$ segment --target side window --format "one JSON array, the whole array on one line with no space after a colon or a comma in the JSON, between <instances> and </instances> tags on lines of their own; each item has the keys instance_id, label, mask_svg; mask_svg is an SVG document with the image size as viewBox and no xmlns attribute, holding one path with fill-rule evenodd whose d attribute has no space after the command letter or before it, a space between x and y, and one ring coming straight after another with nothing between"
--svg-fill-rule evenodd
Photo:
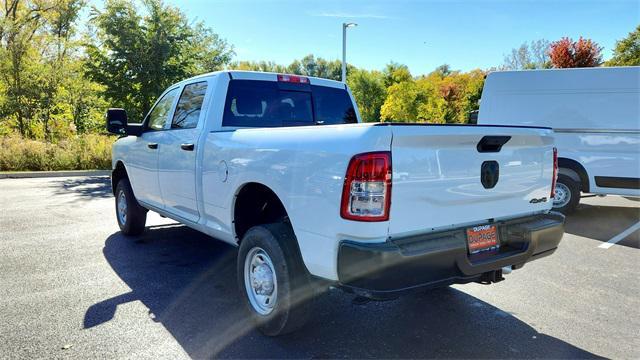
<instances>
[{"instance_id":1,"label":"side window","mask_svg":"<svg viewBox=\"0 0 640 360\"><path fill-rule=\"evenodd\" d=\"M185 86L181 95L178 101L177 107L172 121L171 128L174 129L187 129L194 128L197 126L201 110L207 87L207 82L199 82L197 83L189 84Z\"/></svg>"},{"instance_id":2,"label":"side window","mask_svg":"<svg viewBox=\"0 0 640 360\"><path fill-rule=\"evenodd\" d=\"M163 129L175 98L177 96L178 88L176 88L166 93L156 105L150 113L148 121L148 128L154 130L161 130Z\"/></svg>"}]
</instances>

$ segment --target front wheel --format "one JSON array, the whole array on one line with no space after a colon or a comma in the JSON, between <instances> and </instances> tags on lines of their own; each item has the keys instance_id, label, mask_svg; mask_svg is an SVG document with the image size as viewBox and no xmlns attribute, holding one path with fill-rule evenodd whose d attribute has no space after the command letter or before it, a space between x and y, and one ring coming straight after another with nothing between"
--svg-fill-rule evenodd
<instances>
[{"instance_id":1,"label":"front wheel","mask_svg":"<svg viewBox=\"0 0 640 360\"><path fill-rule=\"evenodd\" d=\"M251 227L243 237L240 245L237 263L238 279L238 285L243 296L252 321L256 324L262 333L269 336L275 336L289 333L303 326L312 311L313 303L316 294L308 273L303 264L296 246L296 240L290 225L283 223L277 223Z\"/></svg>"},{"instance_id":2,"label":"front wheel","mask_svg":"<svg viewBox=\"0 0 640 360\"><path fill-rule=\"evenodd\" d=\"M580 184L575 181L570 177L559 173L556 185L555 194L553 201L553 209L564 214L569 214L575 210L580 200Z\"/></svg>"},{"instance_id":3,"label":"front wheel","mask_svg":"<svg viewBox=\"0 0 640 360\"><path fill-rule=\"evenodd\" d=\"M123 234L132 236L141 234L145 229L147 210L140 206L135 197L128 179L120 179L116 188L116 199L115 203L116 207L116 215L119 226Z\"/></svg>"}]
</instances>

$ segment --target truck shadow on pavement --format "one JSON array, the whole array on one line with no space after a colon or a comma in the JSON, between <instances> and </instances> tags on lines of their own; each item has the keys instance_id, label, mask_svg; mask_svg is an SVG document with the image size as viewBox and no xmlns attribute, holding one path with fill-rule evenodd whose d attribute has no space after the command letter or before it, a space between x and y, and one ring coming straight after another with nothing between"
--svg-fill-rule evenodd
<instances>
[{"instance_id":1,"label":"truck shadow on pavement","mask_svg":"<svg viewBox=\"0 0 640 360\"><path fill-rule=\"evenodd\" d=\"M640 207L608 206L599 206L587 204L580 204L576 211L566 217L565 226L566 233L601 241L606 242L638 222L640 219ZM631 234L625 239L616 244L619 245L640 249L640 232L636 230L635 234Z\"/></svg>"},{"instance_id":2,"label":"truck shadow on pavement","mask_svg":"<svg viewBox=\"0 0 640 360\"><path fill-rule=\"evenodd\" d=\"M98 198L108 198L113 196L111 185L111 181L109 176L90 176L88 177L74 177L65 179L61 181L55 181L54 185L57 189L56 194L60 195L73 194L80 195L80 198L87 200Z\"/></svg>"},{"instance_id":3,"label":"truck shadow on pavement","mask_svg":"<svg viewBox=\"0 0 640 360\"><path fill-rule=\"evenodd\" d=\"M316 313L306 327L296 333L276 338L263 337L247 320L236 282L235 248L180 225L150 227L141 237L131 238L115 233L106 239L104 256L117 274L132 290L127 293L94 304L85 312L84 327L89 328L103 324L114 318L118 305L139 300L149 309L150 321L161 322L188 354L194 358L389 358L432 358L436 357L457 358L483 357L498 358L593 358L597 356L558 339L540 333L514 316L463 292L450 288L406 296L393 301L354 304L351 296L334 289L318 299Z\"/></svg>"}]
</instances>

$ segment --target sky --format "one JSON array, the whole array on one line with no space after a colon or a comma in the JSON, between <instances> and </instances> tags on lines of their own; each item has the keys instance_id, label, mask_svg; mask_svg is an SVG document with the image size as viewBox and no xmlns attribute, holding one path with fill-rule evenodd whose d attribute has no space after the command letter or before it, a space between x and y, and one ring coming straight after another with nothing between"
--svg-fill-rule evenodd
<instances>
[{"instance_id":1,"label":"sky","mask_svg":"<svg viewBox=\"0 0 640 360\"><path fill-rule=\"evenodd\" d=\"M610 58L616 41L626 36L640 24L640 1L496 1L418 1L398 0L394 1L336 0L313 1L309 0L164 0L183 10L190 19L202 21L235 47L236 60L268 60L285 65L308 54L330 59L339 59L342 55L342 22L355 22L359 26L348 29L347 62L366 69L381 69L391 61L408 65L414 75L428 73L441 64L448 64L454 69L466 71L477 68L485 69L501 65L505 55L524 42L543 38L552 41L567 36L576 39L581 36L592 39L604 47L604 59Z\"/></svg>"}]
</instances>

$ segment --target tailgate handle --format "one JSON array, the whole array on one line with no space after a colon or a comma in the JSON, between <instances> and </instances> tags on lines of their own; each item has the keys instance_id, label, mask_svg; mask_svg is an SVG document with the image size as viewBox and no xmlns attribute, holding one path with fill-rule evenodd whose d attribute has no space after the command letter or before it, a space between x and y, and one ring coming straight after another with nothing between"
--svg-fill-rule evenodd
<instances>
[{"instance_id":1,"label":"tailgate handle","mask_svg":"<svg viewBox=\"0 0 640 360\"><path fill-rule=\"evenodd\" d=\"M511 138L511 136L484 136L477 145L477 151L480 153L489 153L500 152L502 146L508 142Z\"/></svg>"}]
</instances>

